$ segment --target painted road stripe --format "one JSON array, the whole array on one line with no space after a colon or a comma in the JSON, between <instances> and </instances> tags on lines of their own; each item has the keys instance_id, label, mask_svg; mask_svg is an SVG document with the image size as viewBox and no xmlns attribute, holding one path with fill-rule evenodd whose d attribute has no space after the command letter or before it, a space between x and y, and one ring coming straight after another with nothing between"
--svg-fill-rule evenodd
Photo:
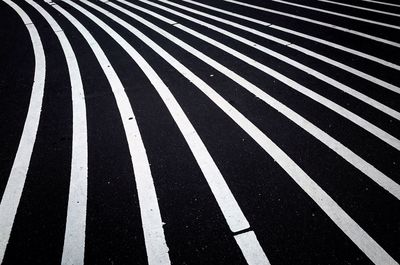
<instances>
[{"instance_id":1,"label":"painted road stripe","mask_svg":"<svg viewBox=\"0 0 400 265\"><path fill-rule=\"evenodd\" d=\"M400 4L396 4L384 2L372 0L361 0L361 1L373 3L384 5L398 7L400 7Z\"/></svg>"},{"instance_id":2,"label":"painted road stripe","mask_svg":"<svg viewBox=\"0 0 400 265\"><path fill-rule=\"evenodd\" d=\"M347 119L356 124L362 128L388 144L398 150L400 150L400 140L381 129L359 116L330 100L320 95L300 84L272 69L256 61L255 60L237 52L227 46L214 41L202 34L202 38L208 42L220 48L241 60L247 63L273 77L290 87L308 97L321 104ZM197 33L177 23L176 27L183 29L195 36ZM166 0L159 0L162 2L170 2Z\"/></svg>"},{"instance_id":3,"label":"painted road stripe","mask_svg":"<svg viewBox=\"0 0 400 265\"><path fill-rule=\"evenodd\" d=\"M305 5L290 2L282 0L270 0L272 1L284 4L298 7L323 13L332 15L346 18L363 22L381 26L395 29L400 30L400 26L398 26L373 20L366 19L354 16L348 15L347 15L341 13L330 11L324 9L312 7Z\"/></svg>"},{"instance_id":4,"label":"painted road stripe","mask_svg":"<svg viewBox=\"0 0 400 265\"><path fill-rule=\"evenodd\" d=\"M361 6L348 4L337 2L326 0L316 0L318 1L332 4L337 5L348 7L356 9L368 11L381 14L398 17L400 17L400 15L395 13L387 12L379 10L363 7Z\"/></svg>"},{"instance_id":5,"label":"painted road stripe","mask_svg":"<svg viewBox=\"0 0 400 265\"><path fill-rule=\"evenodd\" d=\"M383 87L396 93L400 94L400 88L377 78L346 65L338 62L327 57L316 53L312 51L297 45L284 40L264 33L249 27L244 26L237 23L214 16L197 10L164 0L160 0L165 3L202 16L218 21L243 30L266 39L270 40L303 53L330 64L342 69L367 80ZM210 25L208 22L208 24L199 20L194 20L191 17L161 5L155 4L149 1L145 0L139 0L150 5L157 7L166 11L193 21L198 21L197 23L204 25ZM212 10L226 14L232 15L231 12L225 12L224 10L216 8L202 4L196 3L188 0L187 2ZM212 27L206 26L218 31L216 26L212 26ZM391 66L396 66L395 70L396 69L400 70L400 66L393 65ZM268 26L279 30L275 25ZM262 21L260 21L259 25L262 25ZM286 32L290 32L286 30Z\"/></svg>"},{"instance_id":6,"label":"painted road stripe","mask_svg":"<svg viewBox=\"0 0 400 265\"><path fill-rule=\"evenodd\" d=\"M400 185L398 184L364 160L338 141L289 108L266 93L256 86L237 74L194 48L171 34L137 15L113 3L109 2L107 4L122 12L157 32L196 57L211 66L237 83L275 109L284 115L303 129L312 135L355 167L397 198L400 200ZM120 2L133 8L135 8L150 15L157 15L159 19L167 22L169 20L151 11L146 10L127 1L123 0L117 0ZM202 39L208 38L200 34L192 36Z\"/></svg>"},{"instance_id":7,"label":"painted road stripe","mask_svg":"<svg viewBox=\"0 0 400 265\"><path fill-rule=\"evenodd\" d=\"M41 113L44 90L46 71L46 63L44 51L40 37L35 26L27 14L16 4L9 0L2 0L7 4L20 16L28 31L32 43L35 62L34 71L34 76L30 101L26 119L18 148L3 196L0 205L0 264L2 263L13 225L24 186L37 133Z\"/></svg>"},{"instance_id":8,"label":"painted road stripe","mask_svg":"<svg viewBox=\"0 0 400 265\"><path fill-rule=\"evenodd\" d=\"M106 76L111 86L114 96L116 100L123 124L130 152L138 194L142 222L149 265L162 264L170 264L167 246L165 240L162 221L158 204L157 197L146 152L136 120L124 88L120 80L106 56L97 42L84 26L66 11L58 5L51 5L66 17L79 31L90 46Z\"/></svg>"},{"instance_id":9,"label":"painted road stripe","mask_svg":"<svg viewBox=\"0 0 400 265\"><path fill-rule=\"evenodd\" d=\"M62 264L84 264L85 237L86 225L87 197L88 157L87 127L85 98L82 81L79 68L75 54L66 36L60 26L48 12L39 5L33 1L27 0L26 2L33 6L46 20L53 30L59 40L66 59L71 84L73 113L71 174L68 204L67 216L62 259Z\"/></svg>"},{"instance_id":10,"label":"painted road stripe","mask_svg":"<svg viewBox=\"0 0 400 265\"><path fill-rule=\"evenodd\" d=\"M400 120L400 113L397 111L353 89L348 86L341 83L309 67L263 46L257 43L250 41L247 39L239 36L226 30L222 29L211 24L183 14L174 10L174 14L218 32L224 35L234 39L247 45L251 47L259 50L267 54L293 66L313 76L322 81L327 83L369 105L381 111L395 119ZM198 12L202 15L208 18L214 19L217 17ZM221 22L228 24L230 24L230 22L226 20L216 18ZM280 44L287 46L292 44L288 43L280 42ZM397 93L400 93L400 87L397 91Z\"/></svg>"},{"instance_id":11,"label":"painted road stripe","mask_svg":"<svg viewBox=\"0 0 400 265\"><path fill-rule=\"evenodd\" d=\"M271 24L267 27L275 28L274 29L285 32L307 39L341 50L350 53L386 66L400 71L400 66L391 62L382 59L359 51L325 40L306 34L293 30L263 21L252 18L247 17L233 12L228 11L218 8L207 5L194 2L190 2L190 3L201 6L205 8L219 12L245 20L253 22L257 24L266 26L266 24ZM243 28L250 29L252 28L245 27L237 23L229 21L231 26L237 27L246 30ZM259 7L243 3L237 2L237 4L242 4L247 7L254 8ZM258 35L258 33L265 34L266 36L270 36L266 34L258 31L250 31L254 34ZM221 18L220 22L224 23ZM270 40L274 41L273 39Z\"/></svg>"},{"instance_id":12,"label":"painted road stripe","mask_svg":"<svg viewBox=\"0 0 400 265\"><path fill-rule=\"evenodd\" d=\"M349 216L343 210L331 197L327 194L285 153L261 131L238 111L196 75L178 61L146 36L142 34L132 26L113 14L89 2L83 1L93 7L124 27L129 30L138 37L196 86L206 95L230 117L260 145L291 177L322 209L350 239L374 262L378 264L398 264L395 260L379 245ZM264 253L259 253L257 257L261 258ZM259 248L256 246L252 246L253 251ZM101 22L100 27L108 26Z\"/></svg>"},{"instance_id":13,"label":"painted road stripe","mask_svg":"<svg viewBox=\"0 0 400 265\"><path fill-rule=\"evenodd\" d=\"M124 41L118 41L126 50L144 71L162 98L182 133L189 146L207 181L228 224L232 232L239 232L250 227L248 222L241 210L215 163L208 152L204 144L170 91L160 78L147 62L125 40L103 22L88 12L88 11L77 6L82 11L117 40L120 39ZM159 46L153 42L144 34L109 12L87 1L81 1L109 17L126 28L146 43L153 49ZM270 264L257 240L248 243L255 244L254 249L262 250L256 256L266 264ZM191 72L181 64L180 73L191 74ZM257 264L253 261L250 261L249 264ZM160 51L154 50L158 53Z\"/></svg>"},{"instance_id":14,"label":"painted road stripe","mask_svg":"<svg viewBox=\"0 0 400 265\"><path fill-rule=\"evenodd\" d=\"M271 9L258 6L249 4L234 0L222 0L224 1L256 9L266 12L272 13L304 21L314 24L330 28L348 33L366 38L379 42L399 48L400 48L400 43L399 43L382 38L361 32L347 28L338 26L333 24L327 23L320 21L307 18L301 16L295 15L289 13L278 11Z\"/></svg>"}]
</instances>

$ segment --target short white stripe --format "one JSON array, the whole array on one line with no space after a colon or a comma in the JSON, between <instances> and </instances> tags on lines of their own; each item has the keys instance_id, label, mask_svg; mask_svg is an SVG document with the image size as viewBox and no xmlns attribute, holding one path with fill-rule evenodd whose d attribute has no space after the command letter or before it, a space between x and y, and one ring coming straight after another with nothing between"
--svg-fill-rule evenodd
<instances>
[{"instance_id":1,"label":"short white stripe","mask_svg":"<svg viewBox=\"0 0 400 265\"><path fill-rule=\"evenodd\" d=\"M246 260L249 265L261 265L270 264L269 260L263 252L261 248L258 244L256 244L258 241L254 232L250 231L248 232L236 235L234 237L237 243L241 249ZM261 252L264 255L260 255Z\"/></svg>"},{"instance_id":2,"label":"short white stripe","mask_svg":"<svg viewBox=\"0 0 400 265\"><path fill-rule=\"evenodd\" d=\"M376 21L362 18L354 16L348 15L343 14L341 13L330 11L324 9L312 7L300 4L298 4L282 0L270 0L272 1L284 4L298 7L323 13L333 15L350 19L368 23L381 26L395 29L400 30L400 26L398 26L386 23Z\"/></svg>"},{"instance_id":3,"label":"short white stripe","mask_svg":"<svg viewBox=\"0 0 400 265\"><path fill-rule=\"evenodd\" d=\"M66 59L71 85L73 114L71 174L67 216L63 250L62 259L62 264L68 265L71 264L84 264L86 220L87 194L88 151L87 142L87 128L85 100L83 86L79 68L75 54L66 36L59 25L50 14L34 1L26 0L26 2L33 6L47 21L57 36L63 50Z\"/></svg>"},{"instance_id":4,"label":"short white stripe","mask_svg":"<svg viewBox=\"0 0 400 265\"><path fill-rule=\"evenodd\" d=\"M400 43L399 43L382 38L371 35L361 32L331 24L299 16L284 12L278 11L271 9L253 5L234 0L224 0L224 1L233 3L244 6L249 7L260 10L288 17L304 21L314 24L330 28L359 36L366 38L389 45L399 48L400 48Z\"/></svg>"},{"instance_id":5,"label":"short white stripe","mask_svg":"<svg viewBox=\"0 0 400 265\"><path fill-rule=\"evenodd\" d=\"M27 14L16 4L9 0L2 0L16 11L21 18L27 29L32 43L35 63L34 70L34 76L30 101L26 119L17 151L7 183L0 204L0 264L2 263L10 236L17 210L23 190L37 133L41 113L44 90L46 71L46 63L45 56L41 40L37 30L35 26Z\"/></svg>"},{"instance_id":6,"label":"short white stripe","mask_svg":"<svg viewBox=\"0 0 400 265\"><path fill-rule=\"evenodd\" d=\"M110 84L119 109L124 128L129 149L137 187L142 222L149 265L170 264L167 246L165 240L163 228L163 223L161 217L156 193L146 152L136 120L124 88L120 80L106 56L96 41L83 25L66 11L56 4L52 6L65 16L78 30L89 44L105 74ZM70 5L75 6L82 10L80 7L73 3L68 1Z\"/></svg>"},{"instance_id":7,"label":"short white stripe","mask_svg":"<svg viewBox=\"0 0 400 265\"><path fill-rule=\"evenodd\" d=\"M325 212L352 241L374 262L378 264L397 264L389 254L383 249L349 216L340 207L335 201L330 197L291 159L262 132L253 124L217 93L202 80L195 75L188 69L146 36L140 33L127 23L104 9L97 7L95 8L101 12L128 29L137 36L195 85L206 95L230 117L260 145L292 178ZM89 2L84 1L89 5L95 6ZM253 247L254 251L258 247Z\"/></svg>"},{"instance_id":8,"label":"short white stripe","mask_svg":"<svg viewBox=\"0 0 400 265\"><path fill-rule=\"evenodd\" d=\"M173 42L177 45L230 78L269 105L281 113L326 145L332 150L341 156L355 167L392 194L395 197L400 200L400 186L381 172L336 140L283 104L270 96L259 88L222 65L194 48L171 34L144 19L113 3L107 3L111 6L144 24ZM146 10L127 1L123 0L117 0L120 2L144 12L152 15L157 13ZM201 39L206 39L206 37L197 33L197 35L192 35ZM163 18L161 15L159 19Z\"/></svg>"},{"instance_id":9,"label":"short white stripe","mask_svg":"<svg viewBox=\"0 0 400 265\"><path fill-rule=\"evenodd\" d=\"M398 17L400 17L400 15L398 14L383 11L369 8L364 7L355 5L345 4L343 3L326 0L316 0L318 1L332 4L337 5L348 7L356 9L368 11L381 14Z\"/></svg>"}]
</instances>

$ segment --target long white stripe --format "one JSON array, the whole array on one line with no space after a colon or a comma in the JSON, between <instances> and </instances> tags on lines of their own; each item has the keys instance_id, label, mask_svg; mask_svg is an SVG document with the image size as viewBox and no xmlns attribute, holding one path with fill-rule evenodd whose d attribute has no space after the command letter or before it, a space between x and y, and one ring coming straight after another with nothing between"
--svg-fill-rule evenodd
<instances>
[{"instance_id":1,"label":"long white stripe","mask_svg":"<svg viewBox=\"0 0 400 265\"><path fill-rule=\"evenodd\" d=\"M233 12L228 11L218 8L207 5L194 2L187 1L187 2L204 7L205 8L226 14L232 16L240 18L244 20L250 21L260 25L266 26L298 36L307 39L350 53L386 66L400 71L400 65L395 64L382 59L359 51L325 40L293 30L263 21L252 18L247 17ZM243 26L239 24L210 15L206 13L197 11L196 13L204 16L207 15L211 18L217 20L223 23L229 22L229 25L251 32L256 35L266 38L271 35L265 34L248 27ZM245 6L252 8L259 8L259 7L251 5L238 2L234 2L237 4L242 4ZM274 38L280 43L280 39L274 37L269 40L275 41ZM150 5L151 2L144 0L143 1ZM187 8L186 10L191 12L192 9ZM159 8L164 7L159 5L158 4ZM392 90L396 90L395 86ZM379 80L383 83L385 81ZM387 85L392 86L391 83ZM341 67L336 65L334 66ZM369 78L363 77L367 79Z\"/></svg>"},{"instance_id":2,"label":"long white stripe","mask_svg":"<svg viewBox=\"0 0 400 265\"><path fill-rule=\"evenodd\" d=\"M73 6L82 12L102 28L119 43L138 64L152 83L166 105L189 146L207 181L228 224L232 232L237 232L249 228L248 222L241 210L219 170L196 131L172 94L167 87L156 73L140 54L135 51L133 47L107 25L86 10L78 6ZM158 46L142 33L114 15L88 1L81 1L106 15L129 30L147 44L151 44L151 48ZM257 244L255 247L261 249L257 240L248 244ZM186 74L190 74L190 70L186 68L182 71ZM262 251L256 256L260 257L265 256L264 252ZM265 257L264 264L270 264ZM67 3L74 4L67 0Z\"/></svg>"},{"instance_id":3,"label":"long white stripe","mask_svg":"<svg viewBox=\"0 0 400 265\"><path fill-rule=\"evenodd\" d=\"M318 1L332 4L337 5L348 7L356 9L368 11L381 14L398 17L400 17L400 15L395 13L387 12L379 10L368 8L356 5L352 5L343 3L326 0L316 0Z\"/></svg>"},{"instance_id":4,"label":"long white stripe","mask_svg":"<svg viewBox=\"0 0 400 265\"><path fill-rule=\"evenodd\" d=\"M179 8L229 25L235 27L280 44L298 51L335 66L374 83L383 87L396 93L400 93L400 88L370 75L336 61L307 49L279 38L272 36L249 27L244 26L234 22L227 20L190 8L171 2L164 0L159 0L165 3ZM140 0L140 1L164 10L192 21L197 21L197 23L204 25L211 25L209 24L181 13L146 0ZM212 10L237 17L235 13L230 12L202 4L187 0L187 2ZM288 30L278 26L273 25L269 25L269 27L284 31L289 33L294 34L294 31ZM388 63L395 69L400 70L400 66ZM256 22L253 18L253 22L263 25L266 22L260 21ZM246 17L239 15L241 19L246 19ZM211 27L215 30L216 26ZM304 35L300 33L295 35ZM355 51L354 54L359 55ZM313 40L312 38L307 38ZM390 65L384 64L386 66Z\"/></svg>"},{"instance_id":5,"label":"long white stripe","mask_svg":"<svg viewBox=\"0 0 400 265\"><path fill-rule=\"evenodd\" d=\"M7 183L0 204L0 264L2 263L10 236L17 210L24 186L37 133L41 113L44 90L46 71L46 63L44 51L40 37L35 26L27 14L16 4L9 0L2 0L7 4L19 15L25 25L30 37L32 43L35 63L34 70L34 77L30 101L26 119L17 151Z\"/></svg>"},{"instance_id":6,"label":"long white stripe","mask_svg":"<svg viewBox=\"0 0 400 265\"><path fill-rule=\"evenodd\" d=\"M359 116L351 112L345 108L307 88L274 70L264 65L249 57L239 53L225 45L219 43L203 35L202 34L202 39L220 48L234 56L273 77L297 91L321 104L361 127L367 131L398 150L400 150L400 140L399 140L371 123ZM196 35L197 33L179 24L175 26L183 29L189 33ZM178 5L165 0L159 0L163 2L182 8ZM190 0L183 0L186 1Z\"/></svg>"},{"instance_id":7,"label":"long white stripe","mask_svg":"<svg viewBox=\"0 0 400 265\"><path fill-rule=\"evenodd\" d=\"M331 47L363 58L393 69L400 71L400 65L398 65L388 61L382 59L351 48L319 38L306 34L286 28L276 25L271 25L270 27L275 29L281 31L307 39L319 43L326 45ZM336 63L329 63L331 64L348 71L363 78L394 91L398 88L384 81L371 76L355 69L350 67L346 66L346 68L342 68L342 64L330 59L330 61Z\"/></svg>"},{"instance_id":8,"label":"long white stripe","mask_svg":"<svg viewBox=\"0 0 400 265\"><path fill-rule=\"evenodd\" d=\"M213 30L216 31L245 44L251 47L259 50L263 52L295 67L335 87L352 96L377 109L398 120L400 120L400 113L397 111L353 89L348 86L341 83L307 66L263 46L257 43L250 41L247 39L213 25L197 19L193 17L188 16L176 11L164 9L166 11L170 11L177 15L182 17L192 22L194 22ZM216 18L221 22L232 25L229 21L222 19ZM279 43L286 46L291 45L291 44L282 40ZM208 18L214 19L216 17L203 14ZM295 49L304 49L296 45L293 45ZM395 92L400 93L400 88ZM308 49L302 52L308 53ZM313 55L319 57L315 52ZM264 34L260 32L260 35L264 35ZM143 2L149 2L144 0L143 0ZM323 59L322 57L317 59ZM267 35L266 37L271 37ZM329 58L327 58L329 62ZM144 10L141 11L145 12Z\"/></svg>"},{"instance_id":9,"label":"long white stripe","mask_svg":"<svg viewBox=\"0 0 400 265\"><path fill-rule=\"evenodd\" d=\"M120 114L122 120L131 157L138 194L142 222L149 265L170 264L167 246L165 240L162 221L158 204L157 197L146 152L136 120L124 88L119 78L115 72L110 62L97 42L84 26L66 11L57 5L51 5L66 17L79 31L90 46L95 55L111 86Z\"/></svg>"},{"instance_id":10,"label":"long white stripe","mask_svg":"<svg viewBox=\"0 0 400 265\"><path fill-rule=\"evenodd\" d=\"M113 3L109 2L107 4L122 12L147 26L160 34L214 68L248 90L250 92L281 113L312 135L351 164L385 189L398 199L400 200L400 185L399 185L346 147L310 122L280 102L273 98L256 86L229 69L194 48L166 31L158 27L152 23L129 11ZM156 13L142 8L124 0L118 0L118 1L148 14L156 16L164 21L168 23L175 24L174 22ZM194 36L204 40L204 35L198 34Z\"/></svg>"},{"instance_id":11,"label":"long white stripe","mask_svg":"<svg viewBox=\"0 0 400 265\"><path fill-rule=\"evenodd\" d=\"M284 4L298 7L323 13L333 15L350 19L364 22L372 24L381 26L395 29L400 30L400 26L398 26L386 23L376 21L362 18L354 16L348 15L343 14L341 13L330 11L324 9L312 7L300 4L298 4L282 0L270 0L272 1Z\"/></svg>"},{"instance_id":12,"label":"long white stripe","mask_svg":"<svg viewBox=\"0 0 400 265\"><path fill-rule=\"evenodd\" d=\"M262 132L253 124L217 93L202 80L163 49L146 36L118 17L105 10L86 1L84 2L106 15L116 22L120 24L137 36L172 66L194 84L230 117L260 145L292 178L325 212L352 241L374 262L378 264L398 264L395 260L380 246L349 216L340 207L331 197L327 194L289 157ZM253 250L258 249L258 246L253 246ZM244 246L241 243L240 247ZM102 27L107 25L101 25Z\"/></svg>"},{"instance_id":13,"label":"long white stripe","mask_svg":"<svg viewBox=\"0 0 400 265\"><path fill-rule=\"evenodd\" d=\"M398 7L400 7L400 4L396 4L383 2L379 1L371 0L361 0L361 1L374 3L384 5Z\"/></svg>"},{"instance_id":14,"label":"long white stripe","mask_svg":"<svg viewBox=\"0 0 400 265\"><path fill-rule=\"evenodd\" d=\"M308 22L314 24L330 28L348 33L366 38L379 42L399 48L400 48L400 43L399 43L382 38L371 35L361 32L346 28L342 27L336 25L315 20L299 16L284 12L262 7L249 4L234 0L222 0L224 1L233 3L244 6L249 7L267 12L276 14L296 19Z\"/></svg>"},{"instance_id":15,"label":"long white stripe","mask_svg":"<svg viewBox=\"0 0 400 265\"><path fill-rule=\"evenodd\" d=\"M56 35L60 43L66 59L71 84L73 121L72 132L72 145L71 174L66 225L62 258L62 264L84 264L85 237L86 225L87 193L88 155L86 108L83 86L79 68L75 54L66 36L61 28L51 15L35 2L30 0L25 1L33 6L46 20Z\"/></svg>"}]
</instances>

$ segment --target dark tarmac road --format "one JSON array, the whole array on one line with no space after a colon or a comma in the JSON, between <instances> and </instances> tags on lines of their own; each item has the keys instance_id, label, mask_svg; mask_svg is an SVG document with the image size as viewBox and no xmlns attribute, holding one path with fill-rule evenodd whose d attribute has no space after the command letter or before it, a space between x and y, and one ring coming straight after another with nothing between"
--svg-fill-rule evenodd
<instances>
[{"instance_id":1,"label":"dark tarmac road","mask_svg":"<svg viewBox=\"0 0 400 265\"><path fill-rule=\"evenodd\" d=\"M0 264L202 264L383 264L399 264L400 257L400 0L213 0L167 0L41 1L1 0L0 8Z\"/></svg>"}]
</instances>

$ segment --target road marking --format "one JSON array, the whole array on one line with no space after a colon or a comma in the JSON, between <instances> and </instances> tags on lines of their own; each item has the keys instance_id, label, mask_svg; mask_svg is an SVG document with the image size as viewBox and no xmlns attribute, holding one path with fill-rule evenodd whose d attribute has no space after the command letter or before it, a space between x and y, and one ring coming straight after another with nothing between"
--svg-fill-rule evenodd
<instances>
[{"instance_id":1,"label":"road marking","mask_svg":"<svg viewBox=\"0 0 400 265\"><path fill-rule=\"evenodd\" d=\"M400 5L396 4L383 2L379 1L371 0L360 0L362 1L374 3L384 5L398 7L400 7Z\"/></svg>"},{"instance_id":2,"label":"road marking","mask_svg":"<svg viewBox=\"0 0 400 265\"><path fill-rule=\"evenodd\" d=\"M239 36L228 31L215 26L211 24L183 14L179 12L174 11L173 13L178 16L182 17L192 22L194 22L213 30L218 32L245 44L251 47L259 50L263 52L295 67L315 77L320 80L321 80L354 97L376 109L383 112L388 115L395 119L400 120L400 113L397 111L353 89L348 86L341 83L309 67L263 46L257 43L250 41L247 39ZM205 13L200 14L212 19L217 18L214 16L210 16ZM218 19L218 21L230 24L229 22L223 19ZM289 43L282 42L279 44L286 45L292 45ZM400 94L400 87L396 92ZM166 8L165 11L173 11ZM305 49L304 53L307 53L307 50ZM296 46L299 50L301 47ZM322 60L324 58L317 58Z\"/></svg>"},{"instance_id":3,"label":"road marking","mask_svg":"<svg viewBox=\"0 0 400 265\"><path fill-rule=\"evenodd\" d=\"M229 25L235 27L280 44L298 51L335 66L351 73L367 80L394 92L400 94L400 88L377 78L346 65L319 54L300 46L270 35L264 33L249 27L244 26L234 22L227 20L190 8L174 3L167 1L161 1L165 3L182 9ZM218 28L210 24L183 14L173 10L146 0L139 0L143 2L192 21L198 21L195 22L218 31ZM233 15L234 13L202 4L192 2L193 4L219 12L226 14ZM290 33L295 35L295 32L275 25L270 25L269 27ZM388 62L383 64L400 71L400 66ZM262 25L262 21L260 20L258 24ZM305 38L312 39L305 36L301 36ZM244 19L243 16L240 17ZM190 1L186 1L191 3Z\"/></svg>"},{"instance_id":4,"label":"road marking","mask_svg":"<svg viewBox=\"0 0 400 265\"><path fill-rule=\"evenodd\" d=\"M343 14L341 13L330 11L324 9L312 7L306 5L298 4L282 0L270 0L272 1L284 4L298 7L323 13L332 15L346 18L363 22L381 26L395 29L400 30L400 26L398 26L373 20L366 19L354 16L348 15Z\"/></svg>"},{"instance_id":5,"label":"road marking","mask_svg":"<svg viewBox=\"0 0 400 265\"><path fill-rule=\"evenodd\" d=\"M220 48L241 60L247 63L273 77L290 87L308 97L330 109L343 117L356 124L362 128L388 144L394 148L400 151L400 140L399 140L366 120L343 107L296 82L274 70L244 55L239 53L225 45L216 42L202 34L202 39ZM197 35L199 34L179 24L175 26L193 35ZM165 0L159 0L165 3L170 2ZM171 5L180 6L176 4L170 3ZM183 0L188 1L190 0Z\"/></svg>"},{"instance_id":6,"label":"road marking","mask_svg":"<svg viewBox=\"0 0 400 265\"><path fill-rule=\"evenodd\" d=\"M258 6L249 4L234 0L222 0L224 1L244 6L260 10L267 12L276 14L308 22L314 24L330 28L348 33L366 38L379 42L399 48L400 48L400 43L399 43L382 38L357 31L348 28L342 27L332 24L299 16L284 12L278 11L271 9Z\"/></svg>"},{"instance_id":7,"label":"road marking","mask_svg":"<svg viewBox=\"0 0 400 265\"><path fill-rule=\"evenodd\" d=\"M374 262L378 264L398 264L395 260L379 245L328 195L285 153L261 131L245 117L203 81L192 72L154 42L129 24L110 12L87 1L82 1L107 16L130 31L145 43L191 82L195 85L206 95L259 144L290 176L321 208L349 238ZM100 20L96 20L96 23L103 28L108 26ZM86 9L85 16L92 16ZM259 248L257 246L252 246L253 251ZM258 252L258 258L265 254Z\"/></svg>"},{"instance_id":8,"label":"road marking","mask_svg":"<svg viewBox=\"0 0 400 265\"><path fill-rule=\"evenodd\" d=\"M223 177L204 144L187 117L172 94L167 87L156 73L140 54L135 51L133 47L107 25L86 10L76 6L82 12L91 19L113 37L124 48L143 70L160 95L182 133L192 152L204 175L229 226L232 232L240 231L249 228L249 224L226 183ZM156 52L165 58L166 52L162 49L145 35L124 21L107 11L87 1L82 2L109 17L127 29L133 34L137 36ZM177 67L178 71L186 76L192 74L189 69L180 64L172 57L168 54L169 58L167 62L171 63L171 59L176 63L172 66ZM256 255L261 260L265 255L257 240L248 244L257 244L252 247L262 251ZM270 264L266 258L264 264Z\"/></svg>"},{"instance_id":9,"label":"road marking","mask_svg":"<svg viewBox=\"0 0 400 265\"><path fill-rule=\"evenodd\" d=\"M381 14L398 17L400 17L400 15L395 13L387 12L379 10L368 8L356 5L353 5L342 3L326 0L316 0L318 1L333 4L348 7L356 9L368 11Z\"/></svg>"},{"instance_id":10,"label":"road marking","mask_svg":"<svg viewBox=\"0 0 400 265\"><path fill-rule=\"evenodd\" d=\"M66 11L58 5L53 5L54 8L65 16L79 31L90 46L95 55L109 82L116 100L123 124L130 153L137 188L146 249L148 258L149 265L162 264L170 264L167 245L165 241L163 226L156 193L146 152L137 123L135 116L124 88L119 78L105 54L97 42L83 25ZM77 5L71 2L67 2L71 5Z\"/></svg>"},{"instance_id":11,"label":"road marking","mask_svg":"<svg viewBox=\"0 0 400 265\"><path fill-rule=\"evenodd\" d=\"M235 239L237 243L241 249L246 260L248 264L257 265L269 264L269 262L268 258L264 255L259 255L259 253L263 253L263 252L261 248L258 243L258 241L254 232L252 231L247 231L249 232L242 233L234 236Z\"/></svg>"},{"instance_id":12,"label":"road marking","mask_svg":"<svg viewBox=\"0 0 400 265\"><path fill-rule=\"evenodd\" d=\"M154 30L180 47L214 68L243 87L255 96L259 98L295 123L331 149L375 182L400 200L400 185L398 184L357 155L342 144L297 113L269 95L256 86L234 72L194 48L171 34L150 22L135 14L113 3L107 3L111 6L136 20ZM124 0L117 0L126 5L137 9L150 15L156 15L161 19L167 22L162 16L133 4ZM196 32L194 33L183 28L187 32L200 39L207 41L208 37ZM215 42L208 42L213 45ZM223 45L220 48L226 49ZM182 25L178 27L182 29Z\"/></svg>"},{"instance_id":13,"label":"road marking","mask_svg":"<svg viewBox=\"0 0 400 265\"><path fill-rule=\"evenodd\" d=\"M84 264L85 237L86 225L87 197L88 152L86 111L85 98L81 75L75 54L68 39L59 25L49 13L34 1L26 0L26 2L33 6L46 20L56 35L61 45L67 64L71 84L73 121L72 126L72 147L71 174L69 194L67 216L62 259L62 264Z\"/></svg>"},{"instance_id":14,"label":"road marking","mask_svg":"<svg viewBox=\"0 0 400 265\"><path fill-rule=\"evenodd\" d=\"M260 25L267 26L274 29L285 32L329 46L333 48L347 52L361 57L394 69L400 71L400 65L395 64L382 59L347 47L303 33L256 19L247 17L239 14L227 11L226 10L195 2L191 1L186 2L196 5L225 14L245 20L253 22ZM230 25L252 33L258 36L280 43L287 42L280 39L237 23L204 13L196 10L197 14L205 14L210 18L215 19L223 23L230 23L227 25ZM384 87L388 86L388 88L395 91L400 89L392 85L374 77L365 74L360 76L372 82L375 82L380 85ZM139 0L145 2L150 5L153 3L145 0ZM361 72L350 67L344 70L349 71L348 69L352 69L357 72ZM332 64L340 68L342 64L338 63L338 65ZM155 4L153 5L156 6L163 7L163 6ZM250 7L253 5L249 5L243 4L248 7ZM194 10L188 8L187 11ZM372 79L370 80L366 77L368 76ZM358 75L356 72L352 74ZM326 59L320 59L324 61ZM336 62L332 60L330 61ZM306 50L305 48L302 49ZM307 51L311 52L310 50Z\"/></svg>"},{"instance_id":15,"label":"road marking","mask_svg":"<svg viewBox=\"0 0 400 265\"><path fill-rule=\"evenodd\" d=\"M16 4L9 0L2 0L7 4L19 15L28 30L33 49L35 63L34 70L34 76L30 101L26 119L17 151L7 183L0 204L0 264L2 263L10 236L13 225L24 186L36 137L40 119L44 90L46 71L46 63L44 51L40 37L35 26L27 14Z\"/></svg>"}]
</instances>

